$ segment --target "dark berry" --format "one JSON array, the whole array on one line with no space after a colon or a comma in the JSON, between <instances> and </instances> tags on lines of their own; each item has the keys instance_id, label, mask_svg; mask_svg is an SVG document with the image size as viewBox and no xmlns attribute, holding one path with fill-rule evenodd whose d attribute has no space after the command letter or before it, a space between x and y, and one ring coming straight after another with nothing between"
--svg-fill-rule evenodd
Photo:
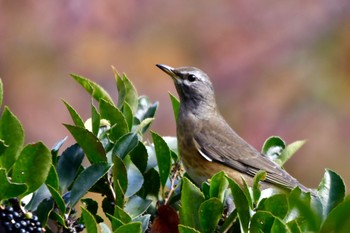
<instances>
[{"instance_id":1,"label":"dark berry","mask_svg":"<svg viewBox=\"0 0 350 233\"><path fill-rule=\"evenodd\" d=\"M1 212L0 214L0 218L1 220L5 220L6 216L6 213L5 212Z\"/></svg>"},{"instance_id":2,"label":"dark berry","mask_svg":"<svg viewBox=\"0 0 350 233\"><path fill-rule=\"evenodd\" d=\"M13 212L14 210L12 206L7 206L6 208L6 212L9 213Z\"/></svg>"},{"instance_id":3,"label":"dark berry","mask_svg":"<svg viewBox=\"0 0 350 233\"><path fill-rule=\"evenodd\" d=\"M82 230L86 227L82 224L78 224L75 228L77 232L79 232L84 231Z\"/></svg>"},{"instance_id":4,"label":"dark berry","mask_svg":"<svg viewBox=\"0 0 350 233\"><path fill-rule=\"evenodd\" d=\"M10 221L13 220L13 215L9 213L9 214L6 215L6 220Z\"/></svg>"}]
</instances>

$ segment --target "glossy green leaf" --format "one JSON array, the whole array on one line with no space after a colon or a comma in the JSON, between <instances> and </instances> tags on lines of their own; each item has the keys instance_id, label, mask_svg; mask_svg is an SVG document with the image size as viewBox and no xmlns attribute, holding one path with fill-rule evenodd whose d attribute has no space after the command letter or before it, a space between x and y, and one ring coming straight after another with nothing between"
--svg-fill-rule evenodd
<instances>
[{"instance_id":1,"label":"glossy green leaf","mask_svg":"<svg viewBox=\"0 0 350 233\"><path fill-rule=\"evenodd\" d=\"M54 207L54 200L52 199L44 199L39 205L36 210L35 213L38 217L39 220L44 227L47 224L48 218L50 214Z\"/></svg>"},{"instance_id":2,"label":"glossy green leaf","mask_svg":"<svg viewBox=\"0 0 350 233\"><path fill-rule=\"evenodd\" d=\"M255 205L252 194L251 189L248 185L245 179L242 176L242 180L243 184L242 190L245 195L248 202L249 207L252 209L254 209L255 208L254 203Z\"/></svg>"},{"instance_id":3,"label":"glossy green leaf","mask_svg":"<svg viewBox=\"0 0 350 233\"><path fill-rule=\"evenodd\" d=\"M137 134L133 133L128 133L119 138L119 139L115 144L113 148L113 156L118 156L122 159L127 155L137 146L138 142L138 138Z\"/></svg>"},{"instance_id":4,"label":"glossy green leaf","mask_svg":"<svg viewBox=\"0 0 350 233\"><path fill-rule=\"evenodd\" d=\"M97 110L95 106L92 103L91 105L91 116L92 128L92 132L94 135L98 135L99 130L100 126L100 122L101 118L100 114Z\"/></svg>"},{"instance_id":5,"label":"glossy green leaf","mask_svg":"<svg viewBox=\"0 0 350 233\"><path fill-rule=\"evenodd\" d=\"M324 176L318 188L318 195L319 199L321 202L323 210L323 217L325 218L331 211L331 210L343 201L345 196L345 187L344 183L342 179L338 174L331 170L327 169L325 170Z\"/></svg>"},{"instance_id":6,"label":"glossy green leaf","mask_svg":"<svg viewBox=\"0 0 350 233\"><path fill-rule=\"evenodd\" d=\"M70 201L69 200L69 205L70 207L74 207L77 202L83 197L92 186L108 172L111 167L111 164L109 164L101 162L102 163L96 163L87 168L82 172L79 175L76 179L72 187Z\"/></svg>"},{"instance_id":7,"label":"glossy green leaf","mask_svg":"<svg viewBox=\"0 0 350 233\"><path fill-rule=\"evenodd\" d=\"M0 168L4 168L8 171L12 166L17 159L23 146L24 140L24 131L20 122L14 114L10 111L8 107L5 107L2 115L0 121L0 138L4 141L3 145L7 145L7 148L3 152L0 157Z\"/></svg>"},{"instance_id":8,"label":"glossy green leaf","mask_svg":"<svg viewBox=\"0 0 350 233\"><path fill-rule=\"evenodd\" d=\"M285 164L300 148L304 145L306 141L304 140L299 140L301 141L296 141L286 146L283 150L281 154L278 159L280 161L279 165L281 166Z\"/></svg>"},{"instance_id":9,"label":"glossy green leaf","mask_svg":"<svg viewBox=\"0 0 350 233\"><path fill-rule=\"evenodd\" d=\"M289 212L285 218L289 221L296 219L298 224L303 232L308 231L318 231L320 227L321 221L321 216L316 212L314 210L311 205L311 200L310 193L305 193L300 190L300 188L295 188L288 194Z\"/></svg>"},{"instance_id":10,"label":"glossy green leaf","mask_svg":"<svg viewBox=\"0 0 350 233\"><path fill-rule=\"evenodd\" d=\"M205 201L204 196L202 192L192 183L185 177L182 180L181 202L182 204L180 211L180 223L186 226L188 226L198 230L202 229L201 228L199 217L199 213L200 205Z\"/></svg>"},{"instance_id":11,"label":"glossy green leaf","mask_svg":"<svg viewBox=\"0 0 350 233\"><path fill-rule=\"evenodd\" d=\"M138 169L132 162L130 159L127 164L127 168L128 186L124 196L129 197L133 195L138 191L140 190L144 182L144 179L142 174Z\"/></svg>"},{"instance_id":12,"label":"glossy green leaf","mask_svg":"<svg viewBox=\"0 0 350 233\"><path fill-rule=\"evenodd\" d=\"M39 188L46 180L50 170L51 164L51 154L48 148L47 148L43 143L39 142L35 144L30 144L23 148L18 158L13 167L12 181L18 183L25 183L28 187L28 188L25 194L29 194Z\"/></svg>"},{"instance_id":13,"label":"glossy green leaf","mask_svg":"<svg viewBox=\"0 0 350 233\"><path fill-rule=\"evenodd\" d=\"M64 228L66 225L66 223L63 216L62 218L62 215L59 215L56 211L51 211L49 216L50 220L58 223L58 224L63 226Z\"/></svg>"},{"instance_id":14,"label":"glossy green leaf","mask_svg":"<svg viewBox=\"0 0 350 233\"><path fill-rule=\"evenodd\" d=\"M59 182L61 192L65 192L72 183L78 173L78 170L82 162L84 157L84 153L81 148L78 144L74 144L65 150L59 158L57 166L57 173L59 178L60 184Z\"/></svg>"},{"instance_id":15,"label":"glossy green leaf","mask_svg":"<svg viewBox=\"0 0 350 233\"><path fill-rule=\"evenodd\" d=\"M112 127L110 131L109 136L112 141L116 141L117 140L123 135L124 135L129 132L129 129L127 121L123 113L116 107L112 104L103 100L101 100L99 104L100 114L101 114L101 118L109 121Z\"/></svg>"},{"instance_id":16,"label":"glossy green leaf","mask_svg":"<svg viewBox=\"0 0 350 233\"><path fill-rule=\"evenodd\" d=\"M9 146L5 144L5 141L1 139L0 140L0 157L2 155Z\"/></svg>"},{"instance_id":17,"label":"glossy green leaf","mask_svg":"<svg viewBox=\"0 0 350 233\"><path fill-rule=\"evenodd\" d=\"M58 208L59 209L62 216L65 214L66 210L65 202L64 201L58 191L59 190L57 190L53 187L47 184L47 188L48 188L51 194L51 195L55 202Z\"/></svg>"},{"instance_id":18,"label":"glossy green leaf","mask_svg":"<svg viewBox=\"0 0 350 233\"><path fill-rule=\"evenodd\" d=\"M129 153L130 155L130 157L133 162L142 173L144 173L146 169L148 160L148 155L147 150L144 144L140 141L139 141L136 147Z\"/></svg>"},{"instance_id":19,"label":"glossy green leaf","mask_svg":"<svg viewBox=\"0 0 350 233\"><path fill-rule=\"evenodd\" d=\"M134 114L137 119L141 122L148 118L154 118L156 111L158 107L158 102L152 103L147 96L140 96L138 102L138 107L136 113ZM149 125L148 126L143 128L142 133L143 133L147 130Z\"/></svg>"},{"instance_id":20,"label":"glossy green leaf","mask_svg":"<svg viewBox=\"0 0 350 233\"><path fill-rule=\"evenodd\" d=\"M157 159L159 171L160 178L163 189L164 189L166 183L169 176L170 172L171 163L170 150L167 144L162 137L157 134L153 132L151 132L154 144Z\"/></svg>"},{"instance_id":21,"label":"glossy green leaf","mask_svg":"<svg viewBox=\"0 0 350 233\"><path fill-rule=\"evenodd\" d=\"M137 125L136 131L140 133L141 134L143 134L149 127L154 120L154 118L147 118L145 119L141 122L139 123L141 124Z\"/></svg>"},{"instance_id":22,"label":"glossy green leaf","mask_svg":"<svg viewBox=\"0 0 350 233\"><path fill-rule=\"evenodd\" d=\"M87 92L95 99L99 102L102 99L109 102L113 104L113 101L109 94L100 86L92 81L86 78L75 74L71 74L71 75Z\"/></svg>"},{"instance_id":23,"label":"glossy green leaf","mask_svg":"<svg viewBox=\"0 0 350 233\"><path fill-rule=\"evenodd\" d=\"M51 194L46 184L42 184L39 189L34 192L30 201L25 207L27 210L32 211L36 211L40 203L47 199L49 199L51 198Z\"/></svg>"},{"instance_id":24,"label":"glossy green leaf","mask_svg":"<svg viewBox=\"0 0 350 233\"><path fill-rule=\"evenodd\" d=\"M250 226L250 232L261 232L282 233L290 233L290 231L287 225L280 219L272 215L271 213L263 211L258 211L252 216Z\"/></svg>"},{"instance_id":25,"label":"glossy green leaf","mask_svg":"<svg viewBox=\"0 0 350 233\"><path fill-rule=\"evenodd\" d=\"M346 233L350 232L350 196L347 196L345 200L334 208L329 214L322 227L320 231L320 233Z\"/></svg>"},{"instance_id":26,"label":"glossy green leaf","mask_svg":"<svg viewBox=\"0 0 350 233\"><path fill-rule=\"evenodd\" d=\"M287 196L284 194L278 194L271 196L272 197L262 199L259 203L257 210L261 210L263 211L270 212L272 215L281 219L283 219L286 215L288 211L288 205Z\"/></svg>"},{"instance_id":27,"label":"glossy green leaf","mask_svg":"<svg viewBox=\"0 0 350 233\"><path fill-rule=\"evenodd\" d=\"M125 117L128 127L128 131L131 131L133 124L133 122L134 118L132 110L130 106L127 102L124 102L122 110L123 114Z\"/></svg>"},{"instance_id":28,"label":"glossy green leaf","mask_svg":"<svg viewBox=\"0 0 350 233\"><path fill-rule=\"evenodd\" d=\"M285 143L280 137L276 136L271 136L265 141L262 149L262 153L279 164L280 164L279 157L286 146Z\"/></svg>"},{"instance_id":29,"label":"glossy green leaf","mask_svg":"<svg viewBox=\"0 0 350 233\"><path fill-rule=\"evenodd\" d=\"M113 166L112 170L113 178L113 184L114 190L116 197L116 205L122 207L124 206L124 201L125 193L127 189L128 186L127 171L122 159L117 156L113 156L112 161L113 159Z\"/></svg>"},{"instance_id":30,"label":"glossy green leaf","mask_svg":"<svg viewBox=\"0 0 350 233\"><path fill-rule=\"evenodd\" d=\"M133 223L129 223L122 226L117 229L114 233L141 233L142 231L142 227L140 222L131 222Z\"/></svg>"},{"instance_id":31,"label":"glossy green leaf","mask_svg":"<svg viewBox=\"0 0 350 233\"><path fill-rule=\"evenodd\" d=\"M84 127L84 123L80 116L72 106L64 100L62 100L64 103L71 116L72 119L75 125L80 127Z\"/></svg>"},{"instance_id":32,"label":"glossy green leaf","mask_svg":"<svg viewBox=\"0 0 350 233\"><path fill-rule=\"evenodd\" d=\"M302 233L302 231L299 226L297 220L293 220L289 222L287 222L288 229L289 228L292 233Z\"/></svg>"},{"instance_id":33,"label":"glossy green leaf","mask_svg":"<svg viewBox=\"0 0 350 233\"><path fill-rule=\"evenodd\" d=\"M128 213L123 210L123 209L118 206L116 206L114 213L114 217L122 221L124 225L125 224L131 222L132 219Z\"/></svg>"},{"instance_id":34,"label":"glossy green leaf","mask_svg":"<svg viewBox=\"0 0 350 233\"><path fill-rule=\"evenodd\" d=\"M173 109L175 121L177 122L179 112L180 108L180 103L179 99L174 96L173 94L169 93L169 94L171 101Z\"/></svg>"},{"instance_id":35,"label":"glossy green leaf","mask_svg":"<svg viewBox=\"0 0 350 233\"><path fill-rule=\"evenodd\" d=\"M261 195L260 182L261 181L265 180L267 175L266 171L260 170L254 177L253 181L252 194L253 201L254 205L257 204L258 200L259 200Z\"/></svg>"},{"instance_id":36,"label":"glossy green leaf","mask_svg":"<svg viewBox=\"0 0 350 233\"><path fill-rule=\"evenodd\" d=\"M179 224L178 229L179 229L179 233L201 233L201 232L191 227L185 225Z\"/></svg>"},{"instance_id":37,"label":"glossy green leaf","mask_svg":"<svg viewBox=\"0 0 350 233\"><path fill-rule=\"evenodd\" d=\"M133 218L137 217L142 214L148 209L152 202L152 201L147 199L143 199L135 195L131 197L126 204L124 210Z\"/></svg>"},{"instance_id":38,"label":"glossy green leaf","mask_svg":"<svg viewBox=\"0 0 350 233\"><path fill-rule=\"evenodd\" d=\"M230 186L234 201L237 211L237 215L240 222L240 226L241 232L245 232L244 233L248 232L248 230L250 215L248 201L244 193L237 183L232 180L233 179L228 178L229 186Z\"/></svg>"},{"instance_id":39,"label":"glossy green leaf","mask_svg":"<svg viewBox=\"0 0 350 233\"><path fill-rule=\"evenodd\" d=\"M83 220L86 232L89 233L98 233L97 222L96 222L94 217L86 208L82 207L81 206Z\"/></svg>"},{"instance_id":40,"label":"glossy green leaf","mask_svg":"<svg viewBox=\"0 0 350 233\"><path fill-rule=\"evenodd\" d=\"M225 190L226 191L228 187L228 182L225 173L221 171L213 176L210 181L210 196L211 198L215 197L219 199L222 203L223 202L225 194Z\"/></svg>"},{"instance_id":41,"label":"glossy green leaf","mask_svg":"<svg viewBox=\"0 0 350 233\"><path fill-rule=\"evenodd\" d=\"M55 168L57 165L58 157L58 153L60 149L66 140L67 140L68 136L67 136L55 144L51 150L52 159L52 163Z\"/></svg>"},{"instance_id":42,"label":"glossy green leaf","mask_svg":"<svg viewBox=\"0 0 350 233\"><path fill-rule=\"evenodd\" d=\"M121 226L125 224L126 223L124 223L119 219L115 217L108 213L106 213L106 215L108 218L110 220L113 232Z\"/></svg>"},{"instance_id":43,"label":"glossy green leaf","mask_svg":"<svg viewBox=\"0 0 350 233\"><path fill-rule=\"evenodd\" d=\"M122 108L125 101L126 95L126 88L122 77L118 72L114 66L112 66L113 71L115 78L118 91L118 102L117 107L121 109Z\"/></svg>"},{"instance_id":44,"label":"glossy green leaf","mask_svg":"<svg viewBox=\"0 0 350 233\"><path fill-rule=\"evenodd\" d=\"M146 215L139 216L132 221L135 222L141 222L142 229L142 233L146 233L146 232L149 228L151 215L149 214L144 214Z\"/></svg>"},{"instance_id":45,"label":"glossy green leaf","mask_svg":"<svg viewBox=\"0 0 350 233\"><path fill-rule=\"evenodd\" d=\"M160 180L159 173L153 168L149 169L144 175L144 181L143 186L141 190L140 196L145 198L146 197L149 195L151 195L157 198L160 190Z\"/></svg>"},{"instance_id":46,"label":"glossy green leaf","mask_svg":"<svg viewBox=\"0 0 350 233\"><path fill-rule=\"evenodd\" d=\"M7 199L16 197L22 194L27 190L27 186L24 184L15 183L8 179L10 178L7 177L6 170L4 169L0 169L0 202L3 200L7 200Z\"/></svg>"},{"instance_id":47,"label":"glossy green leaf","mask_svg":"<svg viewBox=\"0 0 350 233\"><path fill-rule=\"evenodd\" d=\"M101 143L95 135L87 129L75 126L64 124L67 129L68 129L79 145L80 145L88 159L91 164L106 161L106 153Z\"/></svg>"},{"instance_id":48,"label":"glossy green leaf","mask_svg":"<svg viewBox=\"0 0 350 233\"><path fill-rule=\"evenodd\" d=\"M223 214L224 207L221 200L217 198L212 198L210 199L205 201L200 205L199 212L199 216L201 227L203 233L210 233L214 232L219 222L222 217L222 212Z\"/></svg>"}]
</instances>

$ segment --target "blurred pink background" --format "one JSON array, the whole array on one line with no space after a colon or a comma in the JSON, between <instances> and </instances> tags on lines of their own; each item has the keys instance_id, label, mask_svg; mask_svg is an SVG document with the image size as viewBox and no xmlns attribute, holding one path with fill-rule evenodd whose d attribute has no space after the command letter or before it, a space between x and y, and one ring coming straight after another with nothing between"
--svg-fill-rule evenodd
<instances>
[{"instance_id":1,"label":"blurred pink background","mask_svg":"<svg viewBox=\"0 0 350 233\"><path fill-rule=\"evenodd\" d=\"M61 99L65 99L86 119L90 114L90 100L84 90L69 77L70 72L85 76L98 83L111 93L116 101L117 93L111 65L128 75L138 90L139 94L147 95L154 101L159 100L160 104L152 130L164 135L175 135L175 125L167 91L175 92L172 82L166 75L155 67L156 62L174 66L197 66L209 74L216 90L218 105L230 124L245 139L260 150L265 139L272 135L279 135L289 143L301 139L307 139L307 143L287 164L286 169L306 185L316 187L321 180L325 168L330 168L341 174L345 181L350 184L350 1L342 0L301 1L249 1L245 0L227 1L196 1L180 0L176 1L146 0L112 1L90 1L76 0L70 1L0 0L0 76L3 80L5 93L4 101L23 123L26 134L26 142L41 140L51 148L57 141L69 134L61 123L72 123ZM70 136L69 143L74 142Z\"/></svg>"}]
</instances>

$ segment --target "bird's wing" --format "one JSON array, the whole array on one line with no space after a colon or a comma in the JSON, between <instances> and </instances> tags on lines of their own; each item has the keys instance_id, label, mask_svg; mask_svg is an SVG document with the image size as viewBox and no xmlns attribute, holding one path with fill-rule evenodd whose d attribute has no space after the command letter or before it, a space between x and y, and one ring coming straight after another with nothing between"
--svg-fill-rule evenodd
<instances>
[{"instance_id":1,"label":"bird's wing","mask_svg":"<svg viewBox=\"0 0 350 233\"><path fill-rule=\"evenodd\" d=\"M263 170L267 172L266 182L272 183L291 188L299 186L299 182L267 157L260 153L235 133L226 123L222 126L220 122L214 127L203 127L194 137L194 144L201 155L208 160L219 162L236 170L240 171L249 175L254 176L259 170Z\"/></svg>"}]
</instances>

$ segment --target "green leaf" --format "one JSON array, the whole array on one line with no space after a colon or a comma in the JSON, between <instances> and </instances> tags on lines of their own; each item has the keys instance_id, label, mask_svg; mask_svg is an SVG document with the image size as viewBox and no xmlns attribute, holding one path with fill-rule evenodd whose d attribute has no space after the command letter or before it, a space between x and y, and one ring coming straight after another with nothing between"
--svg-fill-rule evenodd
<instances>
[{"instance_id":1,"label":"green leaf","mask_svg":"<svg viewBox=\"0 0 350 233\"><path fill-rule=\"evenodd\" d=\"M55 168L57 166L58 154L59 149L60 149L66 140L67 140L68 136L66 136L66 137L55 144L51 150L52 159L52 163Z\"/></svg>"},{"instance_id":2,"label":"green leaf","mask_svg":"<svg viewBox=\"0 0 350 233\"><path fill-rule=\"evenodd\" d=\"M125 193L127 189L128 183L127 175L127 171L122 159L117 156L113 156L112 161L113 159L113 169L112 167L113 181L114 190L116 197L116 205L122 207L124 206L124 199Z\"/></svg>"},{"instance_id":3,"label":"green leaf","mask_svg":"<svg viewBox=\"0 0 350 233\"><path fill-rule=\"evenodd\" d=\"M199 230L201 229L199 217L199 213L200 205L205 201L204 196L202 192L192 183L185 177L182 180L181 202L182 204L180 211L180 223L186 226Z\"/></svg>"},{"instance_id":4,"label":"green leaf","mask_svg":"<svg viewBox=\"0 0 350 233\"><path fill-rule=\"evenodd\" d=\"M285 164L300 148L304 145L306 141L304 140L299 140L301 141L296 141L286 146L282 152L278 159L279 159L280 163L279 165L281 166Z\"/></svg>"},{"instance_id":5,"label":"green leaf","mask_svg":"<svg viewBox=\"0 0 350 233\"><path fill-rule=\"evenodd\" d=\"M320 233L328 233L332 232L337 233L348 233L350 229L350 196L347 196L345 200L334 208L329 214L322 227L320 231Z\"/></svg>"},{"instance_id":6,"label":"green leaf","mask_svg":"<svg viewBox=\"0 0 350 233\"><path fill-rule=\"evenodd\" d=\"M133 124L133 123L134 118L132 110L130 106L127 102L124 102L124 104L122 110L123 110L123 114L125 117L128 127L128 131L131 131Z\"/></svg>"},{"instance_id":7,"label":"green leaf","mask_svg":"<svg viewBox=\"0 0 350 233\"><path fill-rule=\"evenodd\" d=\"M144 181L143 186L141 192L142 192L142 196L140 197L147 197L148 195L152 195L156 197L158 197L159 192L160 188L160 180L159 173L153 168L149 169L144 175Z\"/></svg>"},{"instance_id":8,"label":"green leaf","mask_svg":"<svg viewBox=\"0 0 350 233\"><path fill-rule=\"evenodd\" d=\"M51 194L51 195L55 202L57 206L60 211L62 217L65 214L66 210L65 202L64 201L57 190L51 186L47 184L47 188L48 188Z\"/></svg>"},{"instance_id":9,"label":"green leaf","mask_svg":"<svg viewBox=\"0 0 350 233\"><path fill-rule=\"evenodd\" d=\"M228 182L224 172L221 171L213 176L210 181L210 197L216 197L222 202L223 202L225 194L226 189L227 191L228 186Z\"/></svg>"},{"instance_id":10,"label":"green leaf","mask_svg":"<svg viewBox=\"0 0 350 233\"><path fill-rule=\"evenodd\" d=\"M146 169L147 165L148 157L147 150L144 144L140 141L139 141L137 145L130 153L130 157L133 162L142 173L144 173Z\"/></svg>"},{"instance_id":11,"label":"green leaf","mask_svg":"<svg viewBox=\"0 0 350 233\"><path fill-rule=\"evenodd\" d=\"M258 211L252 216L250 226L250 232L266 232L277 233L290 232L290 231L287 225L280 219L272 215L271 213L263 211Z\"/></svg>"},{"instance_id":12,"label":"green leaf","mask_svg":"<svg viewBox=\"0 0 350 233\"><path fill-rule=\"evenodd\" d=\"M122 77L124 83L126 92L125 101L126 102L130 105L131 108L133 113L135 113L137 109L138 105L138 94L136 89L132 83L124 73Z\"/></svg>"},{"instance_id":13,"label":"green leaf","mask_svg":"<svg viewBox=\"0 0 350 233\"><path fill-rule=\"evenodd\" d=\"M25 207L27 210L32 211L36 211L37 213L37 209L40 203L41 204L44 200L48 200L49 199L53 201L53 199L51 199L51 194L46 184L42 184L39 189L34 192L32 197L30 201Z\"/></svg>"},{"instance_id":14,"label":"green leaf","mask_svg":"<svg viewBox=\"0 0 350 233\"><path fill-rule=\"evenodd\" d=\"M0 121L0 137L4 142L3 144L9 146L3 152L0 157L0 168L4 168L8 171L12 167L14 163L17 159L23 146L24 140L24 131L20 122L14 114L10 111L8 107L5 107L2 115Z\"/></svg>"},{"instance_id":15,"label":"green leaf","mask_svg":"<svg viewBox=\"0 0 350 233\"><path fill-rule=\"evenodd\" d=\"M1 168L0 171L0 202L3 200L7 200L7 199L16 197L22 194L27 190L27 186L25 184L15 183L10 181L6 174L6 170Z\"/></svg>"},{"instance_id":16,"label":"green leaf","mask_svg":"<svg viewBox=\"0 0 350 233\"><path fill-rule=\"evenodd\" d=\"M100 114L97 110L95 106L92 103L91 105L91 115L92 127L92 131L94 135L98 135L99 130L100 126L100 122L101 118Z\"/></svg>"},{"instance_id":17,"label":"green leaf","mask_svg":"<svg viewBox=\"0 0 350 233\"><path fill-rule=\"evenodd\" d=\"M56 222L64 227L66 227L66 223L64 219L64 217L63 217L56 212L55 211L51 211L49 215L50 220L54 221L55 222Z\"/></svg>"},{"instance_id":18,"label":"green leaf","mask_svg":"<svg viewBox=\"0 0 350 233\"><path fill-rule=\"evenodd\" d=\"M122 226L118 228L115 232L116 233L141 233L142 231L141 223L139 222L131 222L133 223L129 223Z\"/></svg>"},{"instance_id":19,"label":"green leaf","mask_svg":"<svg viewBox=\"0 0 350 233\"><path fill-rule=\"evenodd\" d=\"M244 233L248 232L248 230L250 215L248 201L244 193L237 183L231 179L229 177L228 180L230 186L234 201L237 211L238 219L240 220L240 224L241 232L245 232Z\"/></svg>"},{"instance_id":20,"label":"green leaf","mask_svg":"<svg viewBox=\"0 0 350 233\"><path fill-rule=\"evenodd\" d=\"M2 155L9 146L5 144L5 141L1 139L0 140L0 157Z\"/></svg>"},{"instance_id":21,"label":"green leaf","mask_svg":"<svg viewBox=\"0 0 350 233\"><path fill-rule=\"evenodd\" d=\"M112 66L113 72L115 77L118 93L118 102L117 107L121 109L122 108L125 101L126 95L126 88L122 78L114 66Z\"/></svg>"},{"instance_id":22,"label":"green leaf","mask_svg":"<svg viewBox=\"0 0 350 233\"><path fill-rule=\"evenodd\" d=\"M81 206L83 220L85 228L87 233L98 233L97 222L96 222L94 217L86 208L82 207Z\"/></svg>"},{"instance_id":23,"label":"green leaf","mask_svg":"<svg viewBox=\"0 0 350 233\"><path fill-rule=\"evenodd\" d=\"M110 164L105 163L101 162L102 163L97 163L93 164L89 167L82 171L75 181L72 187L70 201L69 200L69 205L70 207L74 207L77 202L81 199L92 186L108 172L112 165Z\"/></svg>"},{"instance_id":24,"label":"green leaf","mask_svg":"<svg viewBox=\"0 0 350 233\"><path fill-rule=\"evenodd\" d=\"M338 174L331 170L327 169L326 170L324 176L318 188L318 195L323 207L323 217L325 218L331 211L331 210L343 201L345 196L345 187L344 183L342 179Z\"/></svg>"},{"instance_id":25,"label":"green leaf","mask_svg":"<svg viewBox=\"0 0 350 233\"><path fill-rule=\"evenodd\" d=\"M138 169L132 162L130 159L127 164L127 168L128 186L124 196L129 197L133 195L138 191L140 190L144 182L144 179L142 174Z\"/></svg>"},{"instance_id":26,"label":"green leaf","mask_svg":"<svg viewBox=\"0 0 350 233\"><path fill-rule=\"evenodd\" d=\"M125 224L126 223L124 223L119 219L113 216L108 213L106 213L106 215L109 219L111 223L112 227L112 229L115 233L115 230L119 228L121 226Z\"/></svg>"},{"instance_id":27,"label":"green leaf","mask_svg":"<svg viewBox=\"0 0 350 233\"><path fill-rule=\"evenodd\" d=\"M303 232L308 231L318 231L320 227L321 221L321 216L319 216L311 206L311 200L310 193L304 193L297 187L290 192L288 196L289 210L288 215L284 218L290 221L296 219L299 225Z\"/></svg>"},{"instance_id":28,"label":"green leaf","mask_svg":"<svg viewBox=\"0 0 350 233\"><path fill-rule=\"evenodd\" d=\"M146 214L142 216L139 216L132 221L135 222L141 222L142 226L142 233L145 233L148 229L149 228L151 215L150 214Z\"/></svg>"},{"instance_id":29,"label":"green leaf","mask_svg":"<svg viewBox=\"0 0 350 233\"><path fill-rule=\"evenodd\" d=\"M57 166L57 172L59 179L60 191L65 192L72 183L78 173L78 170L83 160L84 156L84 154L81 148L78 144L74 144L65 150L59 158L59 160Z\"/></svg>"},{"instance_id":30,"label":"green leaf","mask_svg":"<svg viewBox=\"0 0 350 233\"><path fill-rule=\"evenodd\" d=\"M35 144L30 144L23 148L18 158L13 167L12 180L14 182L27 184L28 188L25 194L29 194L39 188L46 180L50 170L51 164L51 154L48 148L43 144L43 143L39 142Z\"/></svg>"},{"instance_id":31,"label":"green leaf","mask_svg":"<svg viewBox=\"0 0 350 233\"><path fill-rule=\"evenodd\" d=\"M297 220L293 220L289 222L288 221L287 225L292 233L302 233L302 231L299 226Z\"/></svg>"},{"instance_id":32,"label":"green leaf","mask_svg":"<svg viewBox=\"0 0 350 233\"><path fill-rule=\"evenodd\" d=\"M216 198L211 198L211 199L204 201L200 206L199 211L199 215L201 227L203 233L210 233L214 232L214 231L218 225L220 219L221 219L224 208L222 203L220 199Z\"/></svg>"},{"instance_id":33,"label":"green leaf","mask_svg":"<svg viewBox=\"0 0 350 233\"><path fill-rule=\"evenodd\" d=\"M125 224L131 222L132 219L127 212L126 212L121 208L118 206L116 206L114 213L114 217L122 221L124 225Z\"/></svg>"},{"instance_id":34,"label":"green leaf","mask_svg":"<svg viewBox=\"0 0 350 233\"><path fill-rule=\"evenodd\" d=\"M254 177L252 190L253 202L254 204L258 204L257 203L260 198L261 194L260 185L260 181L261 181L265 180L267 175L266 171L260 170Z\"/></svg>"},{"instance_id":35,"label":"green leaf","mask_svg":"<svg viewBox=\"0 0 350 233\"><path fill-rule=\"evenodd\" d=\"M171 162L170 151L170 150L167 144L162 137L155 133L156 132L151 132L154 144L157 159L159 171L160 178L163 190L165 186L170 173Z\"/></svg>"},{"instance_id":36,"label":"green leaf","mask_svg":"<svg viewBox=\"0 0 350 233\"><path fill-rule=\"evenodd\" d=\"M123 209L133 218L135 218L142 214L148 209L152 202L151 200L143 199L135 195L131 197L126 204L125 208Z\"/></svg>"},{"instance_id":37,"label":"green leaf","mask_svg":"<svg viewBox=\"0 0 350 233\"><path fill-rule=\"evenodd\" d=\"M72 106L68 104L65 100L62 100L64 103L71 116L72 119L75 125L80 127L84 127L84 123L80 116Z\"/></svg>"},{"instance_id":38,"label":"green leaf","mask_svg":"<svg viewBox=\"0 0 350 233\"><path fill-rule=\"evenodd\" d=\"M115 143L115 144L113 148L113 156L118 156L122 159L128 154L136 147L138 143L138 139L137 134L133 133L128 133L124 135Z\"/></svg>"},{"instance_id":39,"label":"green leaf","mask_svg":"<svg viewBox=\"0 0 350 233\"><path fill-rule=\"evenodd\" d=\"M154 118L155 114L156 111L158 106L158 102L152 103L148 97L146 96L140 96L138 100L138 107L136 113L134 114L137 119L141 122L148 118ZM142 133L146 131L148 127L145 127L142 132Z\"/></svg>"},{"instance_id":40,"label":"green leaf","mask_svg":"<svg viewBox=\"0 0 350 233\"><path fill-rule=\"evenodd\" d=\"M265 141L262 149L262 153L279 164L280 164L280 161L278 161L279 157L284 149L286 148L285 143L280 137L276 136L271 136Z\"/></svg>"},{"instance_id":41,"label":"green leaf","mask_svg":"<svg viewBox=\"0 0 350 233\"><path fill-rule=\"evenodd\" d=\"M195 229L191 227L180 224L179 223L178 230L179 228L179 233L200 233L202 232L198 231Z\"/></svg>"},{"instance_id":42,"label":"green leaf","mask_svg":"<svg viewBox=\"0 0 350 233\"><path fill-rule=\"evenodd\" d=\"M64 126L68 129L79 145L80 145L88 159L91 164L106 161L106 153L101 143L95 135L87 129L76 126L75 126L64 124Z\"/></svg>"},{"instance_id":43,"label":"green leaf","mask_svg":"<svg viewBox=\"0 0 350 233\"><path fill-rule=\"evenodd\" d=\"M54 207L54 200L52 199L44 199L39 205L35 212L35 213L38 217L39 221L41 222L42 226L45 226L47 224L48 218L50 214Z\"/></svg>"},{"instance_id":44,"label":"green leaf","mask_svg":"<svg viewBox=\"0 0 350 233\"><path fill-rule=\"evenodd\" d=\"M287 198L285 194L278 194L271 196L272 197L262 199L259 203L257 210L260 210L270 212L272 215L281 219L283 219L286 215L288 211L288 203Z\"/></svg>"},{"instance_id":45,"label":"green leaf","mask_svg":"<svg viewBox=\"0 0 350 233\"><path fill-rule=\"evenodd\" d=\"M127 121L125 117L121 111L112 104L103 100L102 99L99 103L101 118L109 121L112 127L110 131L110 132L109 136L112 141L116 141L117 140L123 135L124 135L129 132L129 129Z\"/></svg>"},{"instance_id":46,"label":"green leaf","mask_svg":"<svg viewBox=\"0 0 350 233\"><path fill-rule=\"evenodd\" d=\"M174 96L173 94L169 93L169 94L171 101L173 109L174 115L174 117L177 123L177 121L180 107L180 103L179 99Z\"/></svg>"},{"instance_id":47,"label":"green leaf","mask_svg":"<svg viewBox=\"0 0 350 233\"><path fill-rule=\"evenodd\" d=\"M113 104L113 100L112 99L109 95L102 87L97 84L86 78L75 74L71 74L71 75L87 92L95 99L99 102L102 99L108 102Z\"/></svg>"}]
</instances>

